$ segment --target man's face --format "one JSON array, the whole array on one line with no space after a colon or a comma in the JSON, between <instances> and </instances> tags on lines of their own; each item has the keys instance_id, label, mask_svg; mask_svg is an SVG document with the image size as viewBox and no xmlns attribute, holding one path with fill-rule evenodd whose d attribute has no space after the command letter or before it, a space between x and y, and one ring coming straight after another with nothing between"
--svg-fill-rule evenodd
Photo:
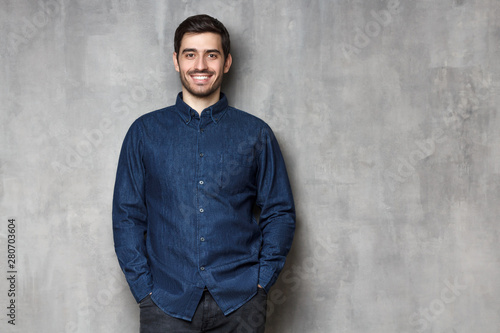
<instances>
[{"instance_id":1,"label":"man's face","mask_svg":"<svg viewBox=\"0 0 500 333\"><path fill-rule=\"evenodd\" d=\"M173 59L176 71L179 71L184 94L190 94L194 97L199 98L209 98L215 95L219 95L223 77L223 74L228 72L232 61L230 54L224 61L224 57L220 35L213 33L203 33L197 34L191 33L187 33L182 37L179 54L174 52Z\"/></svg>"}]
</instances>

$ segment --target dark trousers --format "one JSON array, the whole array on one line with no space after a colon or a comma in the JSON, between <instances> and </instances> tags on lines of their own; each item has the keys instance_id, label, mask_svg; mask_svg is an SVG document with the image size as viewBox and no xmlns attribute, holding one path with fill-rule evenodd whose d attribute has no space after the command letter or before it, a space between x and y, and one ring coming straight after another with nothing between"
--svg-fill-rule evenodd
<instances>
[{"instance_id":1,"label":"dark trousers","mask_svg":"<svg viewBox=\"0 0 500 333\"><path fill-rule=\"evenodd\" d=\"M140 333L174 333L197 332L230 333L264 333L265 328L267 295L263 289L259 288L257 295L241 307L227 316L225 316L218 306L209 292L205 290L191 322L169 316L159 309L149 296L140 303Z\"/></svg>"}]
</instances>

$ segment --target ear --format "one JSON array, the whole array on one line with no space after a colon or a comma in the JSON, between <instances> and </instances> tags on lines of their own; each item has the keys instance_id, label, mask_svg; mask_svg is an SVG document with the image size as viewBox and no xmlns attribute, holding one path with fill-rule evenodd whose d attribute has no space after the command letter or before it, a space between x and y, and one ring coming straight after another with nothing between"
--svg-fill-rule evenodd
<instances>
[{"instance_id":1,"label":"ear","mask_svg":"<svg viewBox=\"0 0 500 333\"><path fill-rule=\"evenodd\" d=\"M174 66L176 71L179 72L180 70L177 57L177 53L175 51L173 54L173 60Z\"/></svg>"},{"instance_id":2,"label":"ear","mask_svg":"<svg viewBox=\"0 0 500 333\"><path fill-rule=\"evenodd\" d=\"M232 58L231 54L228 54L227 58L225 60L224 69L224 73L227 73L229 70L231 66L232 62Z\"/></svg>"}]
</instances>

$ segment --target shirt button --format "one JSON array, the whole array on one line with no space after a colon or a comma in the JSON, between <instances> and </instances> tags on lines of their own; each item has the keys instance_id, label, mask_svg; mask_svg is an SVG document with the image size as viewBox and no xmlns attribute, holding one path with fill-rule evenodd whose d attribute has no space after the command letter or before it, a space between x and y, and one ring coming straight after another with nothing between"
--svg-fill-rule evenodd
<instances>
[{"instance_id":1,"label":"shirt button","mask_svg":"<svg viewBox=\"0 0 500 333\"><path fill-rule=\"evenodd\" d=\"M203 210L205 209L201 208L198 210L202 213L205 211Z\"/></svg>"},{"instance_id":2,"label":"shirt button","mask_svg":"<svg viewBox=\"0 0 500 333\"><path fill-rule=\"evenodd\" d=\"M201 179L199 182L200 185L203 185L204 183L203 179L202 181Z\"/></svg>"},{"instance_id":3,"label":"shirt button","mask_svg":"<svg viewBox=\"0 0 500 333\"><path fill-rule=\"evenodd\" d=\"M200 241L204 242L206 240L204 239L206 238L202 237L201 236Z\"/></svg>"},{"instance_id":4,"label":"shirt button","mask_svg":"<svg viewBox=\"0 0 500 333\"><path fill-rule=\"evenodd\" d=\"M203 153L199 153L199 156L202 157L205 155Z\"/></svg>"},{"instance_id":5,"label":"shirt button","mask_svg":"<svg viewBox=\"0 0 500 333\"><path fill-rule=\"evenodd\" d=\"M203 271L205 270L205 267L201 266L203 267L200 267L200 270Z\"/></svg>"}]
</instances>

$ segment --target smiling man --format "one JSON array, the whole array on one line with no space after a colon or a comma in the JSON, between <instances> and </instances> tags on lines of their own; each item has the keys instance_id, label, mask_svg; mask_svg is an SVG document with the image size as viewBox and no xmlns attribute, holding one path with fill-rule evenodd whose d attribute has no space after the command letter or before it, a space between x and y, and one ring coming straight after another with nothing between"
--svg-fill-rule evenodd
<instances>
[{"instance_id":1,"label":"smiling man","mask_svg":"<svg viewBox=\"0 0 500 333\"><path fill-rule=\"evenodd\" d=\"M214 105L219 99L220 89L222 82L223 74L228 72L232 62L232 58L230 54L223 53L220 35L210 32L204 33L185 33L181 40L181 44L173 55L173 61L176 69L180 74L181 81L183 88L183 100L189 105L196 101L203 104L213 102Z\"/></svg>"},{"instance_id":2,"label":"smiling man","mask_svg":"<svg viewBox=\"0 0 500 333\"><path fill-rule=\"evenodd\" d=\"M119 262L135 298L140 304L140 329L142 333L163 332L264 332L267 294L282 269L292 242L295 226L295 213L292 194L283 158L276 139L268 125L256 117L230 106L221 89L224 74L228 72L232 63L229 34L221 22L207 15L191 16L180 24L175 33L173 60L175 68L179 73L182 86L175 105L143 115L132 124L124 140L118 164L113 203L113 225L115 248ZM260 209L259 217L254 215L255 207Z\"/></svg>"}]
</instances>

